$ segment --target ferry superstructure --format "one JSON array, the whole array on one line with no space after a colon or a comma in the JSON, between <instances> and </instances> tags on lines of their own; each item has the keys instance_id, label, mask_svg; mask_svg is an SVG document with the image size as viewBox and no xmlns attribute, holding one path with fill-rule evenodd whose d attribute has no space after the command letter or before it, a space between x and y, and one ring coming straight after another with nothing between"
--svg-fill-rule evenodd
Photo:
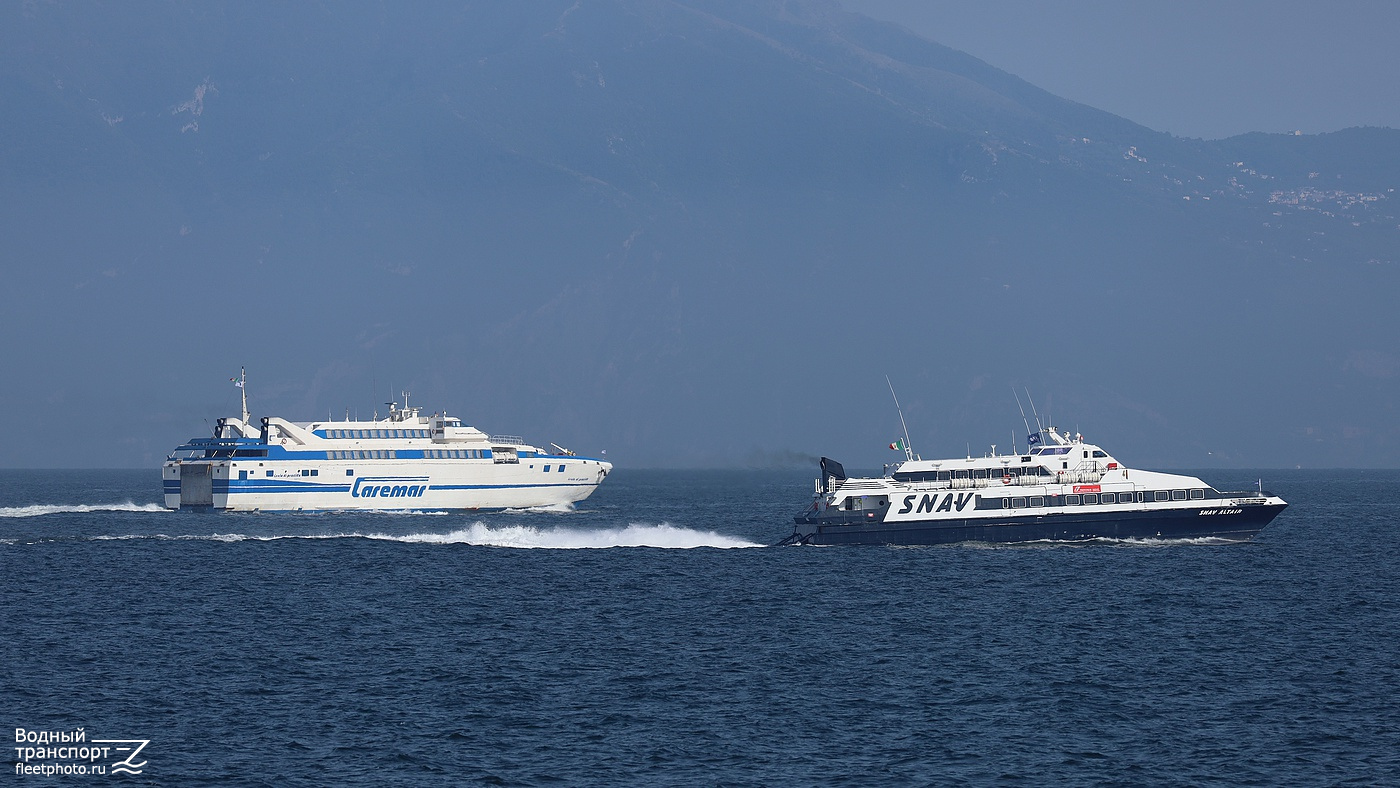
<instances>
[{"instance_id":1,"label":"ferry superstructure","mask_svg":"<svg viewBox=\"0 0 1400 788\"><path fill-rule=\"evenodd\" d=\"M420 408L391 404L386 419L301 422L266 416L257 426L250 424L245 397L243 416L218 419L212 437L192 439L174 450L162 466L165 507L242 511L388 510L469 510L540 507L574 503L588 497L611 471L612 465L604 459L580 456L551 443L553 452L534 446L515 436L490 435L447 414L422 415Z\"/></svg>"},{"instance_id":2,"label":"ferry superstructure","mask_svg":"<svg viewBox=\"0 0 1400 788\"><path fill-rule=\"evenodd\" d=\"M906 447L906 460L887 467L884 477L849 479L840 463L822 457L813 503L797 517L793 535L784 541L817 545L862 544L919 545L971 542L1079 541L1097 539L1205 539L1247 542L1288 506L1281 498L1264 491L1222 492L1194 477L1128 468L1101 447L1049 427L1029 436L1030 449L1024 454L1000 455L993 451L983 457L936 460L917 459Z\"/></svg>"}]
</instances>

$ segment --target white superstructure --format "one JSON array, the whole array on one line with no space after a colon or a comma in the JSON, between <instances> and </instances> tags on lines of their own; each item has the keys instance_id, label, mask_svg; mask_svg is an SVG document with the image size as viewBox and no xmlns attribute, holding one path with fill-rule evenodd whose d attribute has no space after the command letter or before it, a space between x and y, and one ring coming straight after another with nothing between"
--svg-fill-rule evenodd
<instances>
[{"instance_id":1,"label":"white superstructure","mask_svg":"<svg viewBox=\"0 0 1400 788\"><path fill-rule=\"evenodd\" d=\"M403 407L391 403L388 418L366 421L291 422L277 417L263 418L258 426L250 425L245 403L242 418L219 418L212 438L194 438L174 451L163 465L164 503L170 508L194 507L242 511L381 510L455 510L521 508L567 504L587 498L611 471L611 464L601 459L581 456L555 445L549 452L514 436L490 435L447 414L422 415L418 407L408 407L406 395Z\"/></svg>"}]
</instances>

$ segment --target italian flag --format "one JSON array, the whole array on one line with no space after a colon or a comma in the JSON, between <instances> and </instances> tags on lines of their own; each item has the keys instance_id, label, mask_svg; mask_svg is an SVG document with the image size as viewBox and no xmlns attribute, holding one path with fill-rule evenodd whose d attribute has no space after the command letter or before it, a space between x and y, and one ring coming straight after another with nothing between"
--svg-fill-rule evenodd
<instances>
[{"instance_id":1,"label":"italian flag","mask_svg":"<svg viewBox=\"0 0 1400 788\"><path fill-rule=\"evenodd\" d=\"M893 450L897 450L902 451L906 448L904 443L902 440L898 440L889 444L889 448Z\"/></svg>"}]
</instances>

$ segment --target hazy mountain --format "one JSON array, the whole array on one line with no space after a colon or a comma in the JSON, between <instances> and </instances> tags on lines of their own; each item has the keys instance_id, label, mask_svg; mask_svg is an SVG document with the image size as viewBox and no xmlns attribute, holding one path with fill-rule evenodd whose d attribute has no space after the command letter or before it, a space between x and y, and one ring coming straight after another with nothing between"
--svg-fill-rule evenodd
<instances>
[{"instance_id":1,"label":"hazy mountain","mask_svg":"<svg viewBox=\"0 0 1400 788\"><path fill-rule=\"evenodd\" d=\"M884 375L901 391L916 448L930 456L1007 444L1023 430L1010 387L1029 387L1044 412L1142 465L1394 465L1400 462L1400 341L1392 304L1400 259L1400 131L1361 128L1314 136L1247 135L1217 142L1176 138L1050 94L969 56L822 2L583 0L527 3L34 3L0 8L0 193L5 197L1 355L5 465L155 464L171 446L237 406L228 377L247 364L254 412L307 419L348 408L364 417L398 389L483 426L608 455L623 465L766 465L822 452L872 466L898 427Z\"/></svg>"}]
</instances>

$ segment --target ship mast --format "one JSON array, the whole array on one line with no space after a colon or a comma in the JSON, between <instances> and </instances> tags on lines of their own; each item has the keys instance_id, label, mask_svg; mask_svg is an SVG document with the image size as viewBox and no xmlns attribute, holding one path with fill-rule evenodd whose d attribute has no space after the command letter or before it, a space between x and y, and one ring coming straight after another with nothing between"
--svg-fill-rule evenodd
<instances>
[{"instance_id":1,"label":"ship mast","mask_svg":"<svg viewBox=\"0 0 1400 788\"><path fill-rule=\"evenodd\" d=\"M240 370L240 376L238 386L240 389L242 397L242 421L245 426L249 423L250 415L248 409L246 391L246 370L241 365Z\"/></svg>"}]
</instances>

